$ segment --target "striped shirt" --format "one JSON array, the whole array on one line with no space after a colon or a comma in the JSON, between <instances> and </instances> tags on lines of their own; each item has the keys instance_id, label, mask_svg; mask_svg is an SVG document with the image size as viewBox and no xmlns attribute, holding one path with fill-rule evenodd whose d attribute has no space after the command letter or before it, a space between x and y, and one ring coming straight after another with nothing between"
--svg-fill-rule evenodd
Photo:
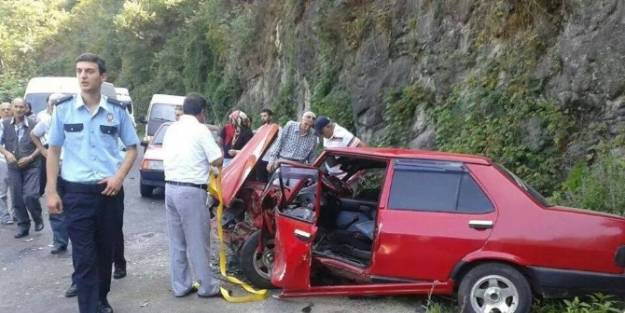
<instances>
[{"instance_id":1,"label":"striped shirt","mask_svg":"<svg viewBox=\"0 0 625 313\"><path fill-rule=\"evenodd\" d=\"M277 143L274 145L270 154L269 163L273 162L280 158L306 163L313 163L315 155L314 152L318 142L318 138L314 134L312 128L308 130L307 134L302 134L300 128L300 122L289 121L280 132L278 136Z\"/></svg>"}]
</instances>

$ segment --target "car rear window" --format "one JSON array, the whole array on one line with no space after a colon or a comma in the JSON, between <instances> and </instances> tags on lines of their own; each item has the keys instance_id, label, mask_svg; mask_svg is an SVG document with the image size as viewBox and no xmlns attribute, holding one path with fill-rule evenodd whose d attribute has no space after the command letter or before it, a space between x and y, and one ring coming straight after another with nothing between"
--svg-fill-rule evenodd
<instances>
[{"instance_id":1,"label":"car rear window","mask_svg":"<svg viewBox=\"0 0 625 313\"><path fill-rule=\"evenodd\" d=\"M462 167L412 166L396 166L393 178L389 201L389 208L399 210L433 211L440 212L484 213L493 211L493 205L470 175Z\"/></svg>"},{"instance_id":2,"label":"car rear window","mask_svg":"<svg viewBox=\"0 0 625 313\"><path fill-rule=\"evenodd\" d=\"M517 176L509 170L501 165L495 163L495 167L498 169L514 183L527 194L536 201L544 206L548 207L549 206L553 206L544 196L523 180Z\"/></svg>"}]
</instances>

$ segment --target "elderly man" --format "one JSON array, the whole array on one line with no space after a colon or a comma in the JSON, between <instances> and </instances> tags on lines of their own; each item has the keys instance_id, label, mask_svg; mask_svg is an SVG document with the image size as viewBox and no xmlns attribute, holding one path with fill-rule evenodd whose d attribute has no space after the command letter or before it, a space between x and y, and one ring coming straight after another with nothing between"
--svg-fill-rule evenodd
<instances>
[{"instance_id":1,"label":"elderly man","mask_svg":"<svg viewBox=\"0 0 625 313\"><path fill-rule=\"evenodd\" d=\"M312 129L316 116L313 112L307 111L302 116L300 122L288 121L281 131L271 151L267 167L267 172L273 172L279 164L281 160L289 160L304 163L312 163L315 156L314 154L318 141Z\"/></svg>"},{"instance_id":2,"label":"elderly man","mask_svg":"<svg viewBox=\"0 0 625 313\"><path fill-rule=\"evenodd\" d=\"M24 100L19 97L12 101L13 119L3 121L3 130L0 143L4 144L4 148L0 146L0 151L6 159L8 166L9 180L11 187L13 205L18 224L18 230L14 237L19 238L26 237L29 233L32 218L35 224L35 231L41 231L44 227L41 206L39 200L39 169L40 163L39 152L36 148L29 135L35 124L34 118L29 118L25 116L26 110L26 104Z\"/></svg>"},{"instance_id":3,"label":"elderly man","mask_svg":"<svg viewBox=\"0 0 625 313\"><path fill-rule=\"evenodd\" d=\"M193 291L192 273L194 273L200 286L197 292L199 297L211 297L219 294L219 282L211 272L209 259L210 253L210 211L206 204L207 198L207 185L212 167L222 167L223 156L210 131L205 125L205 113L208 108L207 100L196 93L186 96L183 105L183 115L168 128L163 140L163 161L165 177L165 209L169 241L171 286L174 296L179 297L185 296Z\"/></svg>"},{"instance_id":4,"label":"elderly man","mask_svg":"<svg viewBox=\"0 0 625 313\"><path fill-rule=\"evenodd\" d=\"M8 171L7 164L6 160L2 154L0 154L0 223L4 225L9 225L14 223L12 214L10 213L8 204L7 199L9 182L8 184ZM5 102L0 105L0 117L1 121L10 120L12 116L11 102ZM1 132L3 132L3 123L0 123L0 138L2 137Z\"/></svg>"}]
</instances>

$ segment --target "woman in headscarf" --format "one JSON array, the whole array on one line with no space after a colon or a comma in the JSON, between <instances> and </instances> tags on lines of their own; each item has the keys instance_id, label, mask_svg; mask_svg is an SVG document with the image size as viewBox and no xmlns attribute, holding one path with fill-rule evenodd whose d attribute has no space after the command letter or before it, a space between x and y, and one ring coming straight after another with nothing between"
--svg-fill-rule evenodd
<instances>
[{"instance_id":1,"label":"woman in headscarf","mask_svg":"<svg viewBox=\"0 0 625 313\"><path fill-rule=\"evenodd\" d=\"M235 134L233 138L232 148L228 150L228 155L233 158L245 145L253 136L253 133L251 129L251 122L247 115L240 110L238 115L235 119Z\"/></svg>"}]
</instances>

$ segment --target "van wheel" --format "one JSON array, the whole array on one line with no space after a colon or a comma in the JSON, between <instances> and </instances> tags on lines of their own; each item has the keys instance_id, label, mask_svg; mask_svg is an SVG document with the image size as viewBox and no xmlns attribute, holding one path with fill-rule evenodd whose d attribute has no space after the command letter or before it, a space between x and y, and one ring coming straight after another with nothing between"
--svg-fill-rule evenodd
<instances>
[{"instance_id":1,"label":"van wheel","mask_svg":"<svg viewBox=\"0 0 625 313\"><path fill-rule=\"evenodd\" d=\"M532 302L532 293L527 279L518 271L512 267L507 265L495 263L488 263L476 267L470 270L462 279L458 292L458 301L462 313L529 313Z\"/></svg>"},{"instance_id":2,"label":"van wheel","mask_svg":"<svg viewBox=\"0 0 625 313\"><path fill-rule=\"evenodd\" d=\"M141 183L140 186L140 191L141 197L150 197L152 196L153 188L154 190L153 186L145 185Z\"/></svg>"},{"instance_id":3,"label":"van wheel","mask_svg":"<svg viewBox=\"0 0 625 313\"><path fill-rule=\"evenodd\" d=\"M261 231L259 230L251 235L244 243L239 254L239 263L242 271L245 276L255 287L259 288L268 289L275 288L271 282L271 273L274 259L273 250L275 246L273 238L266 238L265 240L263 249L260 249L259 244L261 236Z\"/></svg>"}]
</instances>

